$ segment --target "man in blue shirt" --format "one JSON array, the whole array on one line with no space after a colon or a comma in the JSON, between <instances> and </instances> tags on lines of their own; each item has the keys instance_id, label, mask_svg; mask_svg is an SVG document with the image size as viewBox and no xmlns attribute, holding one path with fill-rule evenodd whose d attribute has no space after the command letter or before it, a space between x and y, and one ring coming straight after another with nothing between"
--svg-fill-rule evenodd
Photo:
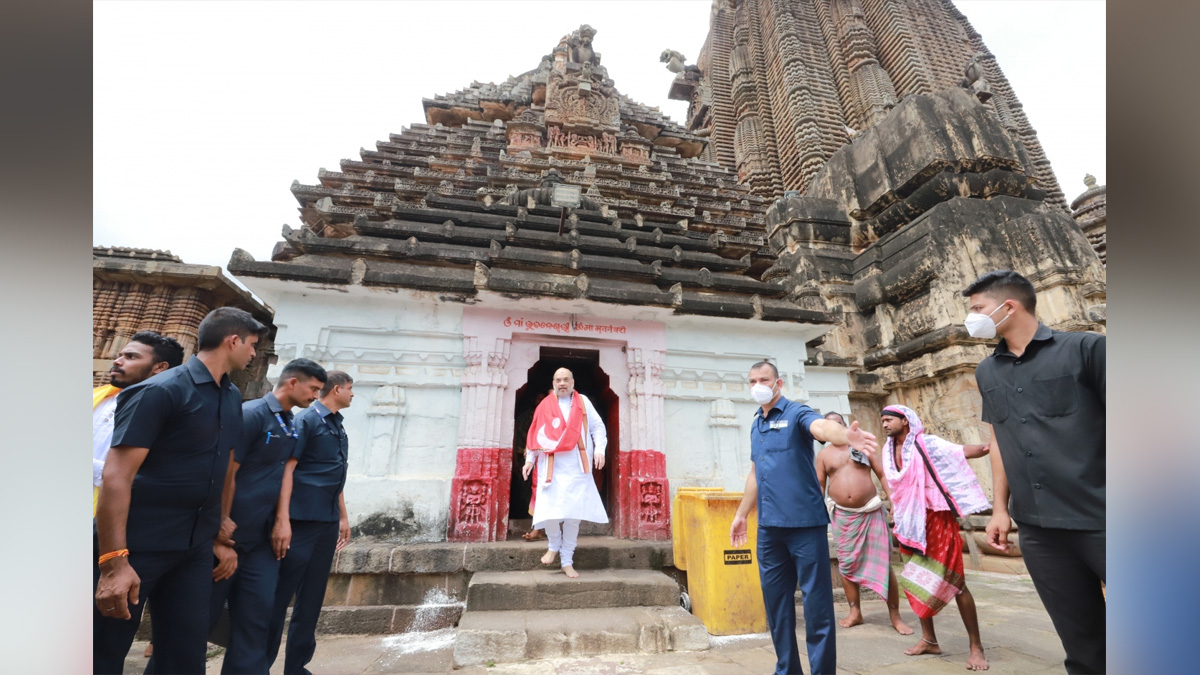
<instances>
[{"instance_id":1,"label":"man in blue shirt","mask_svg":"<svg viewBox=\"0 0 1200 675\"><path fill-rule=\"evenodd\" d=\"M270 541L286 463L293 455L298 434L291 410L295 407L306 408L316 400L327 379L326 369L310 359L299 358L288 362L280 373L274 389L262 398L244 403L241 440L230 459L222 507L223 523L219 539L235 548L238 556L237 571L231 578L215 580L209 623L216 627L227 599L229 608L229 636L221 672L226 675L267 675L269 670L267 641L280 565Z\"/></svg>"},{"instance_id":2,"label":"man in blue shirt","mask_svg":"<svg viewBox=\"0 0 1200 675\"><path fill-rule=\"evenodd\" d=\"M227 374L245 367L255 355L255 345L268 329L243 310L227 307L210 311L198 328L198 353L186 363L123 390L118 397L111 450L105 462L96 513L100 575L96 585L93 624L93 673L120 673L140 622L145 597L154 603L153 640L157 673L203 673L205 668L214 553L224 566L236 565L236 554L227 546L215 541L220 527L220 503L229 453L237 444L242 422L239 391Z\"/></svg>"},{"instance_id":3,"label":"man in blue shirt","mask_svg":"<svg viewBox=\"0 0 1200 675\"><path fill-rule=\"evenodd\" d=\"M349 542L351 534L343 493L347 472L348 439L340 410L349 407L354 396L352 379L345 371L328 371L320 399L297 417L297 438L292 458L286 464L271 538L275 556L281 561L268 638L268 667L273 664L279 649L288 605L295 597L288 634L284 666L284 675L309 675L306 665L312 658L316 647L315 632L334 555Z\"/></svg>"},{"instance_id":4,"label":"man in blue shirt","mask_svg":"<svg viewBox=\"0 0 1200 675\"><path fill-rule=\"evenodd\" d=\"M752 398L762 407L754 415L751 431L752 466L746 484L744 496L731 525L731 542L735 548L747 542L747 516L752 508L758 508L757 546L761 581L768 622L777 657L776 675L803 674L796 637L795 590L800 585L806 623L806 640L811 672L816 675L836 672L836 650L831 575L827 537L829 518L812 456L813 440L849 446L869 454L878 449L873 435L860 429L856 421L848 428L824 419L809 406L786 400L781 393L783 383L774 364L764 361L753 364L748 378Z\"/></svg>"}]
</instances>

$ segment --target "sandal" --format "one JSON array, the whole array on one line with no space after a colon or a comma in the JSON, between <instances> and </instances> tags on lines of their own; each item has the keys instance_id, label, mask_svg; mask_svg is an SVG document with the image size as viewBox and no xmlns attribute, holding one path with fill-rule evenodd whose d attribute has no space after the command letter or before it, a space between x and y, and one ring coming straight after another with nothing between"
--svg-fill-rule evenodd
<instances>
[{"instance_id":1,"label":"sandal","mask_svg":"<svg viewBox=\"0 0 1200 675\"><path fill-rule=\"evenodd\" d=\"M541 540L546 538L543 530L532 530L521 535L524 540L529 541L534 541Z\"/></svg>"}]
</instances>

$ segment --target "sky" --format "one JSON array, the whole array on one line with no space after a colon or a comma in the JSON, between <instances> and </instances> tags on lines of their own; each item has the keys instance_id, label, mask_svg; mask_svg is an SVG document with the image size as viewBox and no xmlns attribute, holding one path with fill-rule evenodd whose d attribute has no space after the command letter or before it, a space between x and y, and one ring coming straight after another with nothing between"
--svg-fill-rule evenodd
<instances>
[{"instance_id":1,"label":"sky","mask_svg":"<svg viewBox=\"0 0 1200 675\"><path fill-rule=\"evenodd\" d=\"M472 81L497 82L535 68L564 35L585 22L597 29L594 46L619 91L683 123L687 103L666 98L673 75L657 59L665 47L681 52L694 64L707 33L711 0L486 1L323 2L319 1L155 2L100 0L93 4L93 245L167 249L189 263L225 266L234 248L243 248L260 260L268 259L284 224L299 228L298 204L289 190L293 181L316 185L318 169L339 170L339 162L425 118L421 99L466 88ZM996 56L1040 138L1069 202L1084 190L1085 172L1105 183L1105 2L1098 0L958 0L957 5Z\"/></svg>"}]
</instances>

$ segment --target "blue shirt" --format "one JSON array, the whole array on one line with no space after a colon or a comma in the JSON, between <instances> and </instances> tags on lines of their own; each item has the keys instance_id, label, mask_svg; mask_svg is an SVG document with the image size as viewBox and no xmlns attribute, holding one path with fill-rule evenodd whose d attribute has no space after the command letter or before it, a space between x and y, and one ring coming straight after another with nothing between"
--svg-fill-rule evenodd
<instances>
[{"instance_id":1,"label":"blue shirt","mask_svg":"<svg viewBox=\"0 0 1200 675\"><path fill-rule=\"evenodd\" d=\"M346 481L347 470L348 438L342 425L343 415L332 412L317 400L296 418L298 438L292 455L298 459L293 475L293 487L289 510L289 517L295 520L340 521L339 497Z\"/></svg>"},{"instance_id":2,"label":"blue shirt","mask_svg":"<svg viewBox=\"0 0 1200 675\"><path fill-rule=\"evenodd\" d=\"M757 502L758 526L775 527L801 527L824 526L830 522L816 473L812 450L814 441L808 428L815 421L823 418L809 406L790 401L781 395L764 420L761 407L756 410L751 429L751 458L754 463L758 487Z\"/></svg>"},{"instance_id":3,"label":"blue shirt","mask_svg":"<svg viewBox=\"0 0 1200 675\"><path fill-rule=\"evenodd\" d=\"M237 525L233 538L237 544L248 545L267 540L273 523L286 461L293 456L298 434L291 410L284 410L274 393L268 393L262 398L242 404L243 420L241 438L234 454L240 466L236 476L235 494L230 517Z\"/></svg>"},{"instance_id":4,"label":"blue shirt","mask_svg":"<svg viewBox=\"0 0 1200 675\"><path fill-rule=\"evenodd\" d=\"M218 385L203 362L193 356L188 362L123 390L118 396L112 446L147 447L149 451L133 481L126 530L126 545L132 551L169 551L186 550L216 538L220 525L220 501L230 452L237 444L242 425L241 394L225 374Z\"/></svg>"}]
</instances>

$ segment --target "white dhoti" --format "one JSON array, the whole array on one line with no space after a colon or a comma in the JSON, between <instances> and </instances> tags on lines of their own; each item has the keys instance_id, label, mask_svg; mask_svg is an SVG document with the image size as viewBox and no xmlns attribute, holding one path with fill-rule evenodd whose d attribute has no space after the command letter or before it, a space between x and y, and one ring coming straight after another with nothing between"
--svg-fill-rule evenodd
<instances>
[{"instance_id":1,"label":"white dhoti","mask_svg":"<svg viewBox=\"0 0 1200 675\"><path fill-rule=\"evenodd\" d=\"M549 550L560 552L563 567L572 563L580 520L604 524L609 521L596 486L593 474L584 467L580 453L576 450L555 453L553 474L549 482L548 454L541 451L527 453L537 464L538 482L533 519L534 529L545 529L549 542ZM588 399L581 395L587 415L587 432L584 436L589 468L594 466L594 458L597 453L603 455L607 444L606 431L602 420ZM570 398L560 402L566 419L570 404Z\"/></svg>"}]
</instances>

